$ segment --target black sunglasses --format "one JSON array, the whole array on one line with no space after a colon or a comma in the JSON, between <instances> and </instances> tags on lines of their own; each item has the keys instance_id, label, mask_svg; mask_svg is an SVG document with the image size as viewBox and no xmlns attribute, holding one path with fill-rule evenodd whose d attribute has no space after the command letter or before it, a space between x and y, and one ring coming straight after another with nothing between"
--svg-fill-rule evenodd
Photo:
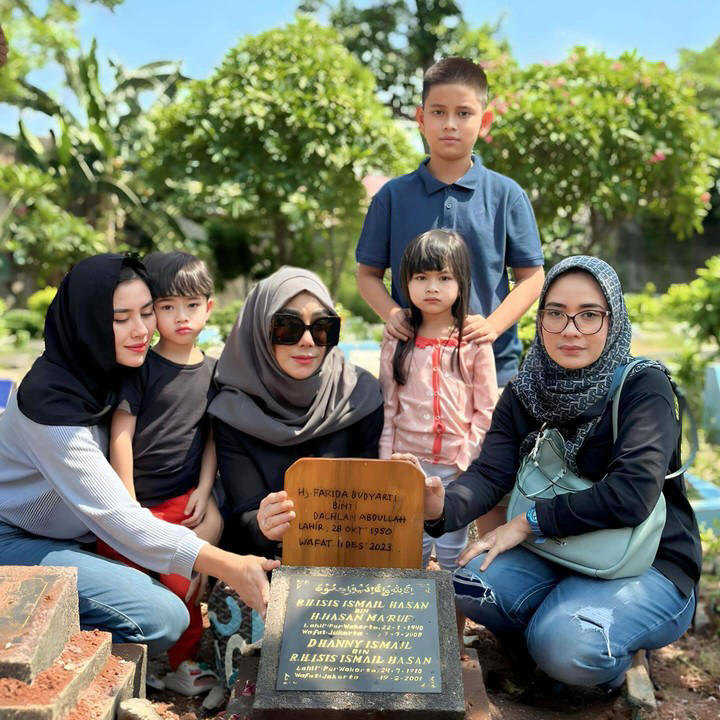
<instances>
[{"instance_id":1,"label":"black sunglasses","mask_svg":"<svg viewBox=\"0 0 720 720\"><path fill-rule=\"evenodd\" d=\"M272 344L293 345L299 342L306 330L310 331L313 342L318 346L329 347L338 345L341 322L340 316L323 316L314 320L310 325L306 325L299 316L289 313L278 312L272 317L271 336Z\"/></svg>"}]
</instances>

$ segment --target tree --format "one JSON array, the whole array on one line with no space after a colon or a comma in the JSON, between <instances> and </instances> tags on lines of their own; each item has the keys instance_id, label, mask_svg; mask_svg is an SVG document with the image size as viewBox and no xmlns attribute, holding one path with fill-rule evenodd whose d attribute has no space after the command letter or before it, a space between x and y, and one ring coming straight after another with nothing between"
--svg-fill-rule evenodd
<instances>
[{"instance_id":1,"label":"tree","mask_svg":"<svg viewBox=\"0 0 720 720\"><path fill-rule=\"evenodd\" d=\"M395 117L412 119L421 94L423 73L435 62L443 56L462 55L492 66L510 61L508 44L494 39L498 27L487 24L472 30L464 20L460 4L454 0L416 0L412 3L402 0L382 1L366 7L360 7L348 0L341 0L333 5L322 0L306 0L298 6L304 12L317 13L323 8L329 8L329 23L340 32L343 43L375 76L380 98L390 106Z\"/></svg>"},{"instance_id":2,"label":"tree","mask_svg":"<svg viewBox=\"0 0 720 720\"><path fill-rule=\"evenodd\" d=\"M364 192L360 179L374 168L396 173L411 167L416 160L402 133L376 98L373 77L340 43L336 30L320 26L306 16L285 27L242 39L207 80L193 81L182 98L155 113L153 138L144 156L150 179L158 187L162 186L187 216L208 226L223 253L219 268L256 276L285 263L316 267L321 263L334 291L362 222Z\"/></svg>"},{"instance_id":3,"label":"tree","mask_svg":"<svg viewBox=\"0 0 720 720\"><path fill-rule=\"evenodd\" d=\"M716 127L720 129L720 36L712 44L703 50L695 51L684 49L679 51L680 60L678 69L687 76L695 86L700 109L712 117ZM720 175L716 172L713 185L709 189L710 194L709 201L712 207L705 222L720 224Z\"/></svg>"},{"instance_id":4,"label":"tree","mask_svg":"<svg viewBox=\"0 0 720 720\"><path fill-rule=\"evenodd\" d=\"M138 177L137 154L148 126L140 100L140 94L150 92L155 102L169 102L181 78L177 63L155 62L130 71L110 61L115 83L108 91L102 88L95 40L87 52L80 50L71 29L77 13L69 2L50 2L45 17L23 16L14 24L19 37L38 35L41 27L62 27L69 34L52 33L55 61L64 74L65 84L73 93L80 112L74 112L26 78L16 76L17 92L3 98L8 103L45 114L53 126L47 138L37 138L20 117L16 136L1 135L15 154L15 169L4 168L0 177L0 210L5 206L0 223L0 244L13 271L28 270L31 258L34 280L47 281L52 272L61 274L70 262L86 254L104 249L115 250L142 243L151 247L153 237L171 227L178 230L176 215L155 203L152 192ZM47 17L54 11L52 22Z\"/></svg>"},{"instance_id":5,"label":"tree","mask_svg":"<svg viewBox=\"0 0 720 720\"><path fill-rule=\"evenodd\" d=\"M490 135L481 142L481 153L492 168L513 178L529 192L546 245L554 252L611 250L621 223L642 213L663 219L679 239L702 229L713 171L718 167L718 134L708 116L698 110L694 88L662 63L650 63L630 52L615 59L577 47L565 61L554 65L536 65L508 74L508 85L494 101L496 120Z\"/></svg>"},{"instance_id":6,"label":"tree","mask_svg":"<svg viewBox=\"0 0 720 720\"><path fill-rule=\"evenodd\" d=\"M95 230L84 220L66 211L58 201L64 197L56 179L37 168L20 164L0 165L0 198L8 198L0 212L0 248L11 258L12 277L31 276L37 284L57 285L69 266L81 257L106 250L102 233Z\"/></svg>"},{"instance_id":7,"label":"tree","mask_svg":"<svg viewBox=\"0 0 720 720\"><path fill-rule=\"evenodd\" d=\"M38 12L38 4L25 0L0 0L0 23L7 37L10 50L7 64L0 75L0 100L22 107L39 108L42 113L53 106L54 100L44 92L37 93L37 88L28 86L27 77L30 72L58 60L58 56L78 49L79 45L75 31L78 15L78 7L83 4L83 0L49 0L39 5L45 9ZM124 0L85 0L86 4L94 4L104 6L111 10Z\"/></svg>"}]
</instances>

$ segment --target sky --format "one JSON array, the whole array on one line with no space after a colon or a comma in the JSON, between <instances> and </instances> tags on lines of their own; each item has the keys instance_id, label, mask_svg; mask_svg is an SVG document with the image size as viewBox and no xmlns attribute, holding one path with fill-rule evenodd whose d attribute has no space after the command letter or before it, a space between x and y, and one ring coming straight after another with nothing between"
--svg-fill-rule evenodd
<instances>
[{"instance_id":1,"label":"sky","mask_svg":"<svg viewBox=\"0 0 720 720\"><path fill-rule=\"evenodd\" d=\"M574 45L583 45L615 55L634 48L646 58L676 66L678 48L699 50L709 45L720 33L720 0L605 0L591 4L574 0L460 0L466 19L472 24L501 21L500 35L509 41L514 55L521 64L561 60ZM102 52L130 67L160 59L182 59L184 73L192 77L204 77L219 63L226 51L244 35L256 33L291 22L298 2L294 0L127 0L113 12L93 5L83 5L79 30L85 48L95 36ZM0 104L0 130L14 132L18 113ZM60 91L60 75L44 72L33 79L41 85ZM42 130L41 118L27 117L28 125L37 132Z\"/></svg>"}]
</instances>

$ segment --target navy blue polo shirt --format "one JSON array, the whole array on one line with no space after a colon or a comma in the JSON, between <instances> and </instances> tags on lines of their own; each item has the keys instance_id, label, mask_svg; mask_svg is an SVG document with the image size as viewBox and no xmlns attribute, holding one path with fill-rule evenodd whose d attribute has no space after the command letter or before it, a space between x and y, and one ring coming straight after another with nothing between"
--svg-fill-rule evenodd
<instances>
[{"instance_id":1,"label":"navy blue polo shirt","mask_svg":"<svg viewBox=\"0 0 720 720\"><path fill-rule=\"evenodd\" d=\"M500 304L509 292L507 268L541 266L544 261L536 223L530 202L526 194L515 181L484 167L479 157L472 155L472 166L462 178L448 185L434 177L427 168L428 158L413 172L388 181L375 195L368 210L356 250L356 262L382 269L392 268L392 298L403 307L409 306L399 287L399 268L402 255L408 242L423 232L435 228L451 228L463 237L470 251L472 278L469 313L489 316ZM493 343L499 385L505 385L517 372L522 347L517 334L517 326L512 326Z\"/></svg>"}]
</instances>

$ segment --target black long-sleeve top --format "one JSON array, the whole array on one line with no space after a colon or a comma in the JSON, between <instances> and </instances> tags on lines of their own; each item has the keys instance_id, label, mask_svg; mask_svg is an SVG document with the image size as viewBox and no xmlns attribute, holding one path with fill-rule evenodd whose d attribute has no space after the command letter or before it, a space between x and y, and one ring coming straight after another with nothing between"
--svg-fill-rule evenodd
<instances>
[{"instance_id":1,"label":"black long-sleeve top","mask_svg":"<svg viewBox=\"0 0 720 720\"><path fill-rule=\"evenodd\" d=\"M558 537L570 536L605 528L635 527L649 516L661 492L666 496L667 518L653 566L671 580L686 597L701 575L701 547L697 522L686 495L683 476L665 480L665 475L679 467L679 423L675 396L667 377L658 368L647 368L628 379L623 387L619 407L618 437L613 445L611 405L603 399L575 422L583 422L602 413L601 419L582 445L576 460L580 475L596 483L587 490L536 502L538 523L543 535ZM526 411L510 385L500 398L479 457L446 491L443 520L426 524L426 531L435 536L461 527L490 510L512 489L521 460L520 447L523 440L542 425ZM558 427L564 434L574 426Z\"/></svg>"},{"instance_id":2,"label":"black long-sleeve top","mask_svg":"<svg viewBox=\"0 0 720 720\"><path fill-rule=\"evenodd\" d=\"M296 460L305 457L346 458L377 458L379 441L383 425L384 412L381 405L377 410L353 424L337 431L296 445L279 446L263 441L235 428L216 418L212 419L220 479L225 496L223 510L225 525L221 546L229 550L245 554L250 553L271 557L279 552L279 543L267 539L260 530L257 521L257 513L260 502L266 495L283 489L285 472Z\"/></svg>"}]
</instances>

